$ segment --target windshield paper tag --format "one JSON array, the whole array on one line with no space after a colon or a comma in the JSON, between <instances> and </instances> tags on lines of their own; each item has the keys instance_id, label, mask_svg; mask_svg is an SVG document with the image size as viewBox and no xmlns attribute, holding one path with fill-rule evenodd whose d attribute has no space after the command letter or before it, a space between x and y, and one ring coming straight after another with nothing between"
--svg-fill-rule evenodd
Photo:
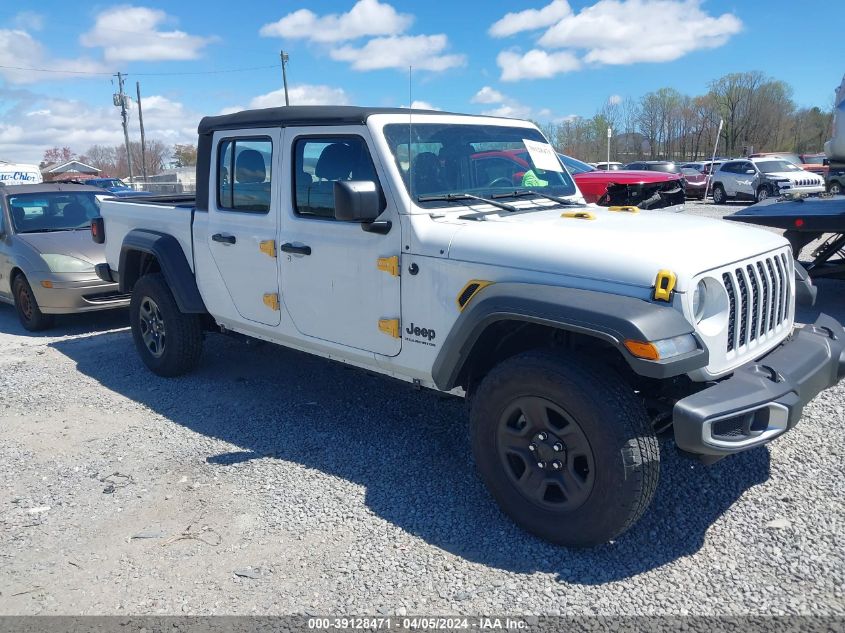
<instances>
[{"instance_id":1,"label":"windshield paper tag","mask_svg":"<svg viewBox=\"0 0 845 633\"><path fill-rule=\"evenodd\" d=\"M553 148L547 143L524 139L522 140L536 168L546 171L562 172L563 168Z\"/></svg>"}]
</instances>

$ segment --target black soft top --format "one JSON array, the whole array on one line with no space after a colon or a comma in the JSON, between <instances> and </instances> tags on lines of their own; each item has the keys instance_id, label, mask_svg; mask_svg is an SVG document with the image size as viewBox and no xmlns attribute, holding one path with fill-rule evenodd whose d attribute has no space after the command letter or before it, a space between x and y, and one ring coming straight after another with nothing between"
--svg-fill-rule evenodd
<instances>
[{"instance_id":1,"label":"black soft top","mask_svg":"<svg viewBox=\"0 0 845 633\"><path fill-rule=\"evenodd\" d=\"M347 125L364 124L370 116L378 114L402 114L406 116L411 112L422 114L447 114L441 111L417 110L410 111L406 108L387 108L348 106L285 106L263 109L247 110L225 115L204 117L199 124L198 131L200 135L212 133L217 130L269 127L278 127L316 125Z\"/></svg>"}]
</instances>

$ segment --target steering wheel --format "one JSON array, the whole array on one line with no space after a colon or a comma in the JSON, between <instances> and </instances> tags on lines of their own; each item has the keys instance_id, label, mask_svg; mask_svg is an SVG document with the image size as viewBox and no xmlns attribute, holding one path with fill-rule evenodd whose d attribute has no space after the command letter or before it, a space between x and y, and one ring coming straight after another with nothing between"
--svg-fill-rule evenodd
<instances>
[{"instance_id":1,"label":"steering wheel","mask_svg":"<svg viewBox=\"0 0 845 633\"><path fill-rule=\"evenodd\" d=\"M504 177L499 177L490 182L487 186L488 188L503 187L514 187L513 183L510 178Z\"/></svg>"}]
</instances>

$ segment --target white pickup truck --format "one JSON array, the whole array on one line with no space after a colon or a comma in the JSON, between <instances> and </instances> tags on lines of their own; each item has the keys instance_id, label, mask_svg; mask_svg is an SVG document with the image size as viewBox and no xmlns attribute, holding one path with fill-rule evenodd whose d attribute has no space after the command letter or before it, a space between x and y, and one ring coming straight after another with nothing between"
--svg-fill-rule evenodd
<instances>
[{"instance_id":1,"label":"white pickup truck","mask_svg":"<svg viewBox=\"0 0 845 633\"><path fill-rule=\"evenodd\" d=\"M764 230L655 211L587 205L554 151L534 124L515 120L418 111L348 107L284 107L204 118L200 124L196 198L107 199L91 228L95 241L106 242L107 263L97 273L131 294L131 330L141 358L152 371L168 377L190 371L199 361L205 332L226 331L254 337L467 398L471 402L470 435L478 472L503 510L524 528L556 543L581 546L606 542L633 525L650 503L660 472L656 432L672 424L677 447L709 461L767 443L797 424L804 404L843 374L843 327L829 316L801 328L794 323L795 301L815 295L784 238ZM503 153L519 154L521 161L500 160Z\"/></svg>"}]
</instances>

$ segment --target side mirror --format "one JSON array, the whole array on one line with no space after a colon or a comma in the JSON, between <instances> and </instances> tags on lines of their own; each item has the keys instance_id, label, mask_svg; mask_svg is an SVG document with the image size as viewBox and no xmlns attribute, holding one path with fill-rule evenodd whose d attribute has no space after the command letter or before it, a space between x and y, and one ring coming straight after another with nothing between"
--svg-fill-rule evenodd
<instances>
[{"instance_id":1,"label":"side mirror","mask_svg":"<svg viewBox=\"0 0 845 633\"><path fill-rule=\"evenodd\" d=\"M823 166L829 166L830 162L829 158L824 158L823 161Z\"/></svg>"},{"instance_id":2,"label":"side mirror","mask_svg":"<svg viewBox=\"0 0 845 633\"><path fill-rule=\"evenodd\" d=\"M355 222L372 222L381 214L384 208L384 201L380 190L374 181L334 181L334 187L335 219L342 221Z\"/></svg>"}]
</instances>

